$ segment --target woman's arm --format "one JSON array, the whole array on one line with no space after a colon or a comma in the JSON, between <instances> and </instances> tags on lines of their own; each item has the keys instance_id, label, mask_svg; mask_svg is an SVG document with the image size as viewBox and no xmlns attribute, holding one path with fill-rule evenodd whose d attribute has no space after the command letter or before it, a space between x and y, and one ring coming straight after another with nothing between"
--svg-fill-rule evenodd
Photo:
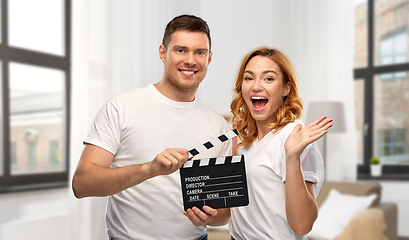
<instances>
[{"instance_id":1,"label":"woman's arm","mask_svg":"<svg viewBox=\"0 0 409 240\"><path fill-rule=\"evenodd\" d=\"M291 228L297 235L301 236L306 234L311 231L313 225L318 215L318 209L316 201L313 187L313 183L309 182L305 182L301 171L300 164L294 163L287 163L286 177L285 188L285 196L286 210L287 220Z\"/></svg>"},{"instance_id":2,"label":"woman's arm","mask_svg":"<svg viewBox=\"0 0 409 240\"><path fill-rule=\"evenodd\" d=\"M297 125L289 136L285 144L286 156L286 171L285 194L285 198L287 219L290 226L295 233L300 236L307 234L311 229L318 215L318 209L313 187L313 183L305 181L302 172L300 161L300 156L306 146L322 137L332 125L329 123L333 121L325 117L321 117L316 120L304 128L300 125Z\"/></svg>"}]
</instances>

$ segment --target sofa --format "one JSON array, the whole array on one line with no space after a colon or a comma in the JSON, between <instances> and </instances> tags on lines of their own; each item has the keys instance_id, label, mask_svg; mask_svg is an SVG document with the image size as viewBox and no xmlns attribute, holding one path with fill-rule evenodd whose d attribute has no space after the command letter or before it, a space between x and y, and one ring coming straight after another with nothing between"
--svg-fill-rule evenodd
<instances>
[{"instance_id":1,"label":"sofa","mask_svg":"<svg viewBox=\"0 0 409 240\"><path fill-rule=\"evenodd\" d=\"M331 240L362 240L367 239L398 240L398 220L397 203L391 203L381 202L382 192L382 188L379 182L373 181L343 182L324 181L317 199L317 203L319 208L319 218L321 214L326 215L320 210L324 210L322 207L331 194L340 194L337 196L342 196L359 199L368 199L368 206L358 211L348 222L342 230L343 231ZM332 205L333 212L338 212L343 211L348 212L349 207L353 208L353 206L343 206L342 209L336 209L336 205ZM313 238L309 235L307 235L307 239L312 240ZM316 236L317 234L313 233L315 229L309 233ZM334 220L329 214L328 220ZM327 230L331 227L326 226ZM315 222L314 226L320 219ZM328 213L328 208L325 209ZM336 216L332 217L336 219Z\"/></svg>"}]
</instances>

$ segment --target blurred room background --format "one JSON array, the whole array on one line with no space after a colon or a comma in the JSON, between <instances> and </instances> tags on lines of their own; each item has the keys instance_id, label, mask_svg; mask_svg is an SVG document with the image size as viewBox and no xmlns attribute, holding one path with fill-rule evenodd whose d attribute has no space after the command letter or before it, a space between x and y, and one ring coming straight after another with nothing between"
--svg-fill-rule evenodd
<instances>
[{"instance_id":1,"label":"blurred room background","mask_svg":"<svg viewBox=\"0 0 409 240\"><path fill-rule=\"evenodd\" d=\"M241 60L247 52L262 46L277 48L287 55L294 65L299 78L299 90L305 106L302 120L307 121L307 112L312 112L314 103L339 103L343 113L334 117L334 125L343 124L342 130L331 132L318 143L325 154L326 180L337 182L378 182L382 188L381 202L393 202L398 208L397 232L401 239L409 239L409 99L409 37L409 0L347 0L343 1L309 0L199 0L195 1L179 0L0 0L0 43L1 100L0 123L0 239L68 239L107 239L105 224L105 198L76 199L71 191L70 181L83 148L82 142L97 111L113 94L160 81L163 67L158 55L158 51L166 24L174 17L181 14L194 14L206 20L211 30L213 58L207 76L200 86L197 97L222 115L229 117L233 85ZM371 176L370 160L373 156L381 159L382 175Z\"/></svg>"}]
</instances>

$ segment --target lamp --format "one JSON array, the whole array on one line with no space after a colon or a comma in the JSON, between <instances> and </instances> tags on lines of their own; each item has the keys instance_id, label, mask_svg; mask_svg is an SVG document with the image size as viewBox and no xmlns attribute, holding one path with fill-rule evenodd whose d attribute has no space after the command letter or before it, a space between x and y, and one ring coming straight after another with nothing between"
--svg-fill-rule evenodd
<instances>
[{"instance_id":1,"label":"lamp","mask_svg":"<svg viewBox=\"0 0 409 240\"><path fill-rule=\"evenodd\" d=\"M346 132L346 127L345 118L344 107L342 102L327 101L320 102L310 102L308 110L306 120L306 125L307 125L318 118L322 116L326 116L334 120L334 125L329 129L329 133L337 133ZM326 134L323 137L323 155L324 167L326 167Z\"/></svg>"}]
</instances>

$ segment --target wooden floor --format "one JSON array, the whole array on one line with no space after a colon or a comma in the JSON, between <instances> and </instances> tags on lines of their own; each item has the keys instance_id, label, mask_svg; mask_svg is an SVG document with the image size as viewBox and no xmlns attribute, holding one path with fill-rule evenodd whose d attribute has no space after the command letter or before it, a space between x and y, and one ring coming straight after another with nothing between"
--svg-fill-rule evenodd
<instances>
[{"instance_id":1,"label":"wooden floor","mask_svg":"<svg viewBox=\"0 0 409 240\"><path fill-rule=\"evenodd\" d=\"M230 235L228 230L209 229L208 229L207 231L208 235L208 239L211 240L230 240Z\"/></svg>"},{"instance_id":2,"label":"wooden floor","mask_svg":"<svg viewBox=\"0 0 409 240\"><path fill-rule=\"evenodd\" d=\"M230 235L228 230L209 229L208 229L207 231L208 235L208 239L211 240L230 240ZM399 240L409 240L409 237L399 237Z\"/></svg>"}]
</instances>

